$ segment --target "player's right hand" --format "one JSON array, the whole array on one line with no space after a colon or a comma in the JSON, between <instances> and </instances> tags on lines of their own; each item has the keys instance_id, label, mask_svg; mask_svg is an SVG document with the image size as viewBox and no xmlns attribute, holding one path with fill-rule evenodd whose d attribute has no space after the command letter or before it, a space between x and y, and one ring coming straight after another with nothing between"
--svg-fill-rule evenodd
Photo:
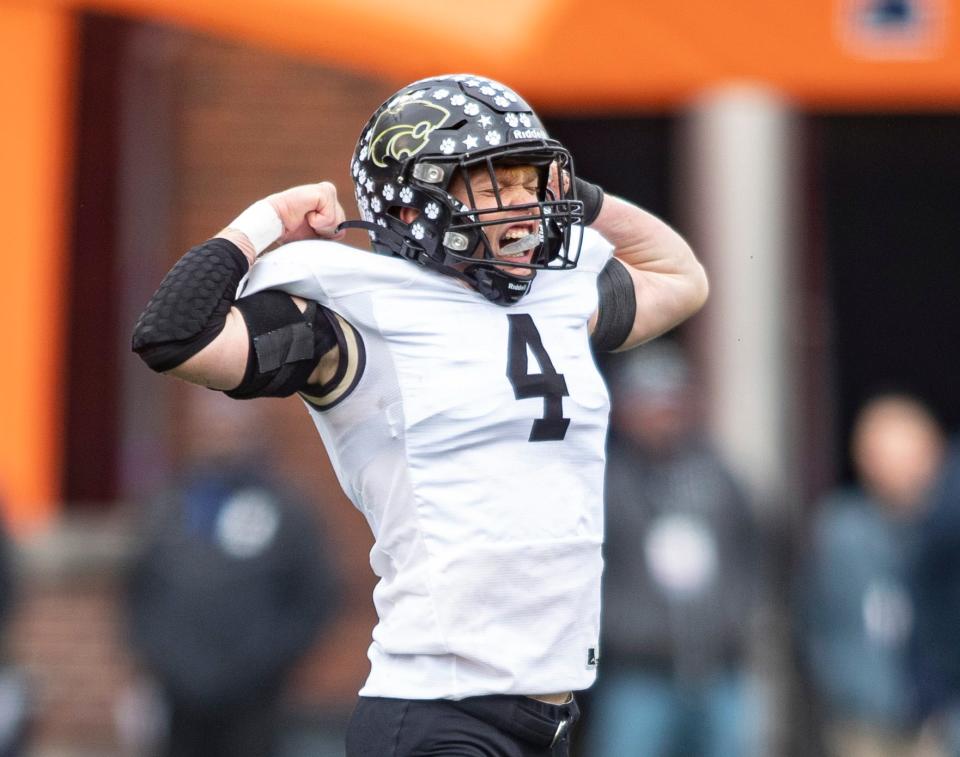
<instances>
[{"instance_id":1,"label":"player's right hand","mask_svg":"<svg viewBox=\"0 0 960 757\"><path fill-rule=\"evenodd\" d=\"M336 188L332 182L326 182L296 186L269 196L265 199L273 206L282 221L284 230L279 240L280 244L307 239L340 239L345 235L344 231L337 232L338 225L345 220L345 212L338 200Z\"/></svg>"}]
</instances>

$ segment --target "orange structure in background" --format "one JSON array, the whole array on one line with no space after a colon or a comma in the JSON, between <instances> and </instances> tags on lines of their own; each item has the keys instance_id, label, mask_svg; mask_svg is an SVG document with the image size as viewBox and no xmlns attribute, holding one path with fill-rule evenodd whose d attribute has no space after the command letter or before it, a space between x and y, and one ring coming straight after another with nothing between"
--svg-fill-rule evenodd
<instances>
[{"instance_id":1,"label":"orange structure in background","mask_svg":"<svg viewBox=\"0 0 960 757\"><path fill-rule=\"evenodd\" d=\"M5 172L0 188L5 290L0 300L5 368L0 373L3 432L0 447L0 481L14 526L39 525L55 511L60 477L60 397L70 369L64 363L62 311L67 272L66 224L69 211L73 13L91 10L171 23L280 50L401 82L433 73L468 70L507 80L544 111L608 112L676 108L705 90L732 81L757 82L776 89L802 107L817 109L960 109L960 32L948 0L904 0L886 7L910 12L899 23L883 24L878 0L672 0L663 3L638 0L478 0L470 4L457 0L197 0L0 0L0 77L4 116L0 155Z\"/></svg>"},{"instance_id":2,"label":"orange structure in background","mask_svg":"<svg viewBox=\"0 0 960 757\"><path fill-rule=\"evenodd\" d=\"M399 83L438 72L472 71L504 79L543 109L610 110L677 106L704 89L735 79L766 83L806 106L883 109L960 106L960 19L950 13L951 0L593 0L408 0L107 0L45 0L48 6L74 10L89 9L161 20L272 47L374 75L392 77Z\"/></svg>"},{"instance_id":3,"label":"orange structure in background","mask_svg":"<svg viewBox=\"0 0 960 757\"><path fill-rule=\"evenodd\" d=\"M69 377L63 362L62 297L67 275L66 237L71 211L69 157L72 61L75 28L70 15L54 9L18 4L0 6L0 109L2 113L0 148L0 219L2 223L3 289L0 300L3 367L0 371L0 497L5 501L7 517L16 528L40 524L54 512L58 498L62 388Z\"/></svg>"}]
</instances>

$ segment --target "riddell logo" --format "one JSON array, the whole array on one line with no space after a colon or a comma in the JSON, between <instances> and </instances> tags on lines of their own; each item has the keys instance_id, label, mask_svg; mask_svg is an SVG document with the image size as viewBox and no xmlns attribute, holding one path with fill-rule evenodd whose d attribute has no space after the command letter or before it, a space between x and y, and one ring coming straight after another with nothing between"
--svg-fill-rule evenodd
<instances>
[{"instance_id":1,"label":"riddell logo","mask_svg":"<svg viewBox=\"0 0 960 757\"><path fill-rule=\"evenodd\" d=\"M526 284L519 284L512 282L508 282L508 288L514 291L524 291L528 288Z\"/></svg>"},{"instance_id":2,"label":"riddell logo","mask_svg":"<svg viewBox=\"0 0 960 757\"><path fill-rule=\"evenodd\" d=\"M541 129L535 129L534 128L522 130L518 129L513 131L513 135L514 139L545 139L547 136L545 131Z\"/></svg>"}]
</instances>

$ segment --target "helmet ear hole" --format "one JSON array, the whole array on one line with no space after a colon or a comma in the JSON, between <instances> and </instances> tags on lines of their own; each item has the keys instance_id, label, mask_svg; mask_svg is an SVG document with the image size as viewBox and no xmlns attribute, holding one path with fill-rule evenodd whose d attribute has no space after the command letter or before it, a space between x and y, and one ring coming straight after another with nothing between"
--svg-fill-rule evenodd
<instances>
[{"instance_id":1,"label":"helmet ear hole","mask_svg":"<svg viewBox=\"0 0 960 757\"><path fill-rule=\"evenodd\" d=\"M420 215L421 211L417 208L402 206L393 206L388 211L389 214L397 218L404 223L409 224L416 220Z\"/></svg>"}]
</instances>

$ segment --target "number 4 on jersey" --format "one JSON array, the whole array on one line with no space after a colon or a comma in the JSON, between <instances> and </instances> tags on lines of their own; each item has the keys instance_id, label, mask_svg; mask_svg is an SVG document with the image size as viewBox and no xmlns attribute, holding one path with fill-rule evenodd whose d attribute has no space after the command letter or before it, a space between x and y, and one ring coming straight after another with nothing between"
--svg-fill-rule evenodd
<instances>
[{"instance_id":1,"label":"number 4 on jersey","mask_svg":"<svg viewBox=\"0 0 960 757\"><path fill-rule=\"evenodd\" d=\"M508 314L509 328L507 375L513 388L516 400L542 396L544 403L544 417L534 419L529 438L530 442L563 440L570 422L569 418L563 418L562 397L569 395L564 376L556 371L543 345L541 336L530 314ZM528 347L539 367L540 373L528 373Z\"/></svg>"}]
</instances>

